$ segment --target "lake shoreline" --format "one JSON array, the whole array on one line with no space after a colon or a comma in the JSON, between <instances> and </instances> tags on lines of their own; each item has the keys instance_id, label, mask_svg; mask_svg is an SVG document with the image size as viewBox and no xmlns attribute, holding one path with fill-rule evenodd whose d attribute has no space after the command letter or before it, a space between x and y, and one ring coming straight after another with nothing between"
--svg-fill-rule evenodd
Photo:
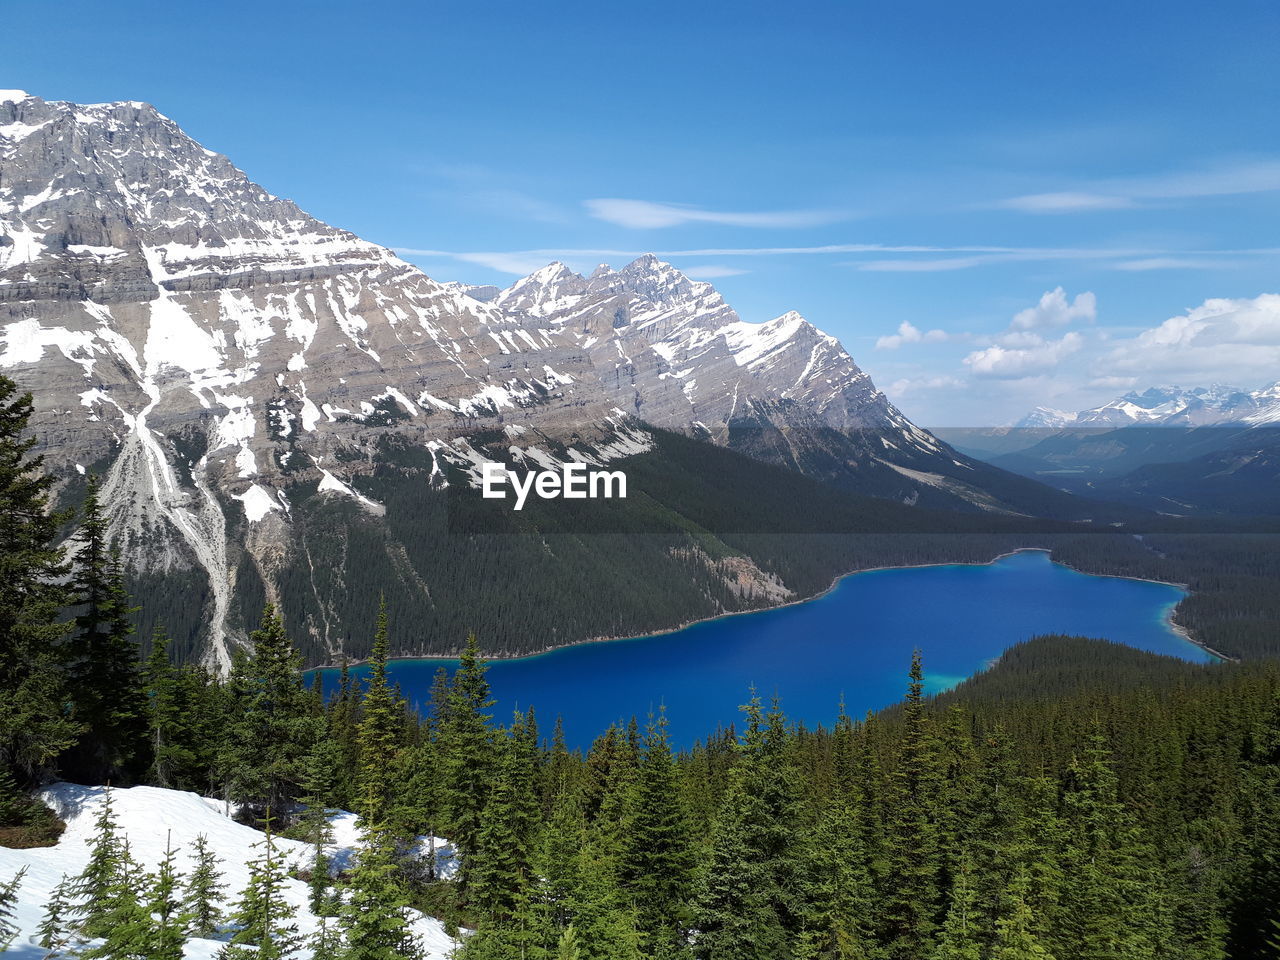
<instances>
[{"instance_id":1,"label":"lake shoreline","mask_svg":"<svg viewBox=\"0 0 1280 960\"><path fill-rule=\"evenodd\" d=\"M1052 558L1052 549L1045 547L1019 547L1000 554L987 561L963 561L876 566L858 569L837 575L825 589L808 596L750 610L729 611L709 617L691 619L674 626L636 635L591 637L545 648L531 653L485 655L485 662L504 662L531 659L586 644L621 642L655 638L679 632L695 625L711 623L729 618L769 612L815 601L827 596L848 578L867 573L949 566L992 566L1001 560L1020 553L1037 552L1048 554L1052 562L1085 576L1104 577L1152 583L1178 588L1190 596L1189 584L1113 574L1090 573ZM1175 621L1176 603L1164 617L1167 628L1173 633L1221 662L1239 662L1195 638L1189 630ZM389 658L391 662L457 661L457 656L440 655L436 656L396 656ZM307 671L342 669L342 663L316 665ZM352 659L346 662L347 668L359 666L367 661Z\"/></svg>"}]
</instances>

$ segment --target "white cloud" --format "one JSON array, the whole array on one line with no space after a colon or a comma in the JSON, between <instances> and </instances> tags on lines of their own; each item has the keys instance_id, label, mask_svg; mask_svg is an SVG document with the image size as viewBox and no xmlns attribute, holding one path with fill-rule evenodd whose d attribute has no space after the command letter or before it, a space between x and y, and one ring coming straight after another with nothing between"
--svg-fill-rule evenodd
<instances>
[{"instance_id":1,"label":"white cloud","mask_svg":"<svg viewBox=\"0 0 1280 960\"><path fill-rule=\"evenodd\" d=\"M895 397L901 397L922 392L937 390L947 390L965 386L964 380L946 374L932 377L902 378L895 381L889 386L889 393Z\"/></svg>"},{"instance_id":2,"label":"white cloud","mask_svg":"<svg viewBox=\"0 0 1280 960\"><path fill-rule=\"evenodd\" d=\"M617 198L600 198L585 201L584 205L592 217L621 226L636 229L651 229L678 226L690 223L709 223L730 226L788 228L815 226L847 219L849 215L841 211L802 210L761 212L728 212L712 211L688 205Z\"/></svg>"},{"instance_id":3,"label":"white cloud","mask_svg":"<svg viewBox=\"0 0 1280 960\"><path fill-rule=\"evenodd\" d=\"M1025 309L1016 314L1011 321L1011 328L1017 330L1031 330L1043 328L1064 326L1075 320L1082 319L1093 323L1097 315L1096 296L1091 292L1084 292L1077 295L1072 302L1068 302L1064 289L1060 286L1053 290L1044 293L1036 306Z\"/></svg>"},{"instance_id":4,"label":"white cloud","mask_svg":"<svg viewBox=\"0 0 1280 960\"><path fill-rule=\"evenodd\" d=\"M892 350L897 349L905 343L913 343L926 342L930 343L946 341L950 336L942 329L935 329L923 332L906 320L899 325L897 334L878 337L875 348Z\"/></svg>"},{"instance_id":5,"label":"white cloud","mask_svg":"<svg viewBox=\"0 0 1280 960\"><path fill-rule=\"evenodd\" d=\"M1056 192L1018 196L1005 201L1000 205L1019 211L1033 213L1063 213L1101 210L1121 209L1135 206L1131 198L1084 192Z\"/></svg>"},{"instance_id":6,"label":"white cloud","mask_svg":"<svg viewBox=\"0 0 1280 960\"><path fill-rule=\"evenodd\" d=\"M1235 261L1225 260L1196 259L1181 257L1153 257L1118 262L1112 265L1112 269L1129 272L1174 269L1215 269L1235 265Z\"/></svg>"},{"instance_id":7,"label":"white cloud","mask_svg":"<svg viewBox=\"0 0 1280 960\"><path fill-rule=\"evenodd\" d=\"M1071 331L1058 340L1047 340L1032 333L1020 339L1021 346L1007 347L997 344L968 354L963 360L975 376L1000 379L1017 379L1044 373L1056 368L1063 358L1078 351L1083 345L1083 339L1079 332Z\"/></svg>"},{"instance_id":8,"label":"white cloud","mask_svg":"<svg viewBox=\"0 0 1280 960\"><path fill-rule=\"evenodd\" d=\"M1267 161L1230 164L1211 169L1101 181L1079 190L1022 195L1004 200L998 206L1030 213L1064 213L1119 209L1139 206L1143 203L1271 192L1280 190L1280 161Z\"/></svg>"},{"instance_id":9,"label":"white cloud","mask_svg":"<svg viewBox=\"0 0 1280 960\"><path fill-rule=\"evenodd\" d=\"M897 259L875 260L856 265L859 270L873 272L940 272L967 269L1008 258L1003 255L985 255L981 256L916 259Z\"/></svg>"},{"instance_id":10,"label":"white cloud","mask_svg":"<svg viewBox=\"0 0 1280 960\"><path fill-rule=\"evenodd\" d=\"M1117 341L1101 361L1107 375L1136 376L1143 380L1181 379L1197 383L1220 381L1258 382L1275 379L1280 366L1280 294L1263 294L1253 299L1212 298L1183 314L1173 317L1126 340Z\"/></svg>"}]
</instances>

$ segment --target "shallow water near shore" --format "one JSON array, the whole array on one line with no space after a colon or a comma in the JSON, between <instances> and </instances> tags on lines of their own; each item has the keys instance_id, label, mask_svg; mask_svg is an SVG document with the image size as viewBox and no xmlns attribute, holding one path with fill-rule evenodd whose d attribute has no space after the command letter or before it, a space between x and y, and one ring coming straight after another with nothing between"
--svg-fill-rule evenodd
<instances>
[{"instance_id":1,"label":"shallow water near shore","mask_svg":"<svg viewBox=\"0 0 1280 960\"><path fill-rule=\"evenodd\" d=\"M978 672L1013 644L1039 634L1059 633L1106 638L1148 651L1203 663L1213 657L1174 630L1167 617L1185 592L1172 584L1083 574L1051 561L1046 551L1021 551L982 565L953 564L867 571L846 576L827 593L812 600L762 612L723 617L660 635L572 646L529 657L491 662L489 672L498 720L506 723L514 709L536 708L542 734L549 735L556 716L561 714L569 747L585 747L612 722L645 715L665 703L673 742L683 747L736 720L753 684L764 698L777 694L788 717L812 725L833 723L841 696L851 716L894 703L903 696L912 650L922 650L929 693L943 690ZM455 668L456 660L407 659L392 662L390 676L414 702L424 703L437 667ZM324 670L326 692L336 687L337 670Z\"/></svg>"}]
</instances>

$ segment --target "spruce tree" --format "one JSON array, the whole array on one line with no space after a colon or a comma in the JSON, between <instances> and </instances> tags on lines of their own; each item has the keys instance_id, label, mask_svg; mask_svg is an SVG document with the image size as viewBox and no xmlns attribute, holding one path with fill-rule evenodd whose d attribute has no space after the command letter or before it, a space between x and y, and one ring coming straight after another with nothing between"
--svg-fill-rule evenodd
<instances>
[{"instance_id":1,"label":"spruce tree","mask_svg":"<svg viewBox=\"0 0 1280 960\"><path fill-rule=\"evenodd\" d=\"M80 933L87 938L103 937L109 932L116 916L128 912L136 900L131 887L132 864L114 812L112 790L106 788L97 814L86 865L74 883L73 888L77 902L76 914Z\"/></svg>"},{"instance_id":2,"label":"spruce tree","mask_svg":"<svg viewBox=\"0 0 1280 960\"><path fill-rule=\"evenodd\" d=\"M351 673L348 660L344 657L341 662L339 688L329 705L327 715L328 739L335 744L338 756L335 768L332 801L335 805L349 810L358 808L359 776L360 769L358 732L360 712L360 700L359 689Z\"/></svg>"},{"instance_id":3,"label":"spruce tree","mask_svg":"<svg viewBox=\"0 0 1280 960\"><path fill-rule=\"evenodd\" d=\"M635 905L642 950L649 953L658 953L660 945L672 946L683 941L693 880L692 844L668 736L665 708L661 708L656 720L651 720L644 739L639 765L634 812L628 843L623 852L619 870L621 885Z\"/></svg>"},{"instance_id":4,"label":"spruce tree","mask_svg":"<svg viewBox=\"0 0 1280 960\"><path fill-rule=\"evenodd\" d=\"M289 802L298 795L306 760L321 732L318 720L307 712L300 657L294 649L274 608L268 605L259 628L251 634L252 655L237 662L242 675L232 678L239 702L231 719L222 763L228 772L231 799L242 802L254 815L270 808L286 823Z\"/></svg>"},{"instance_id":5,"label":"spruce tree","mask_svg":"<svg viewBox=\"0 0 1280 960\"><path fill-rule=\"evenodd\" d=\"M574 925L570 922L561 933L556 949L554 960L584 960L583 955L578 943L577 933Z\"/></svg>"},{"instance_id":6,"label":"spruce tree","mask_svg":"<svg viewBox=\"0 0 1280 960\"><path fill-rule=\"evenodd\" d=\"M151 648L143 669L144 688L146 693L148 738L151 761L148 780L155 785L166 788L195 786L190 773L197 764L197 731L192 728L197 721L191 700L191 679L187 672L174 666L170 658L170 642L162 628L157 627L152 635Z\"/></svg>"},{"instance_id":7,"label":"spruce tree","mask_svg":"<svg viewBox=\"0 0 1280 960\"><path fill-rule=\"evenodd\" d=\"M1032 910L1024 894L1029 882L1027 875L1022 872L1015 879L1008 894L1009 910L997 923L996 938L990 956L991 960L1054 960L1054 955L1038 936ZM1144 950L1136 953L1119 952L1110 954L1104 953L1087 955L1102 958L1107 956L1122 957L1153 957L1157 955L1154 951Z\"/></svg>"},{"instance_id":8,"label":"spruce tree","mask_svg":"<svg viewBox=\"0 0 1280 960\"><path fill-rule=\"evenodd\" d=\"M459 852L461 863L458 880L464 889L469 885L480 831L491 785L494 762L494 745L489 725L490 715L486 712L493 704L475 636L471 634L450 688L448 718L441 732L442 760L442 799L447 818L448 835Z\"/></svg>"},{"instance_id":9,"label":"spruce tree","mask_svg":"<svg viewBox=\"0 0 1280 960\"><path fill-rule=\"evenodd\" d=\"M1238 803L1243 813L1244 835L1238 845L1241 864L1239 882L1229 905L1230 922L1229 951L1232 957L1267 957L1280 931L1280 693L1276 693L1266 712L1251 734L1243 780L1240 786ZM1280 957L1280 948L1269 956Z\"/></svg>"},{"instance_id":10,"label":"spruce tree","mask_svg":"<svg viewBox=\"0 0 1280 960\"><path fill-rule=\"evenodd\" d=\"M16 937L18 930L16 922L15 911L18 891L22 883L27 869L24 865L13 878L6 882L0 883L0 952L4 952Z\"/></svg>"},{"instance_id":11,"label":"spruce tree","mask_svg":"<svg viewBox=\"0 0 1280 960\"><path fill-rule=\"evenodd\" d=\"M941 928L938 944L930 956L934 960L984 960L983 922L981 905L975 890L974 872L967 854L961 853L952 880L947 913Z\"/></svg>"},{"instance_id":12,"label":"spruce tree","mask_svg":"<svg viewBox=\"0 0 1280 960\"><path fill-rule=\"evenodd\" d=\"M74 743L84 726L70 713L65 688L64 638L68 628L59 614L69 595L63 584L65 577L60 529L68 516L49 511L49 492L54 480L42 472L43 457L29 455L37 440L26 435L33 408L31 394L19 394L13 381L0 375L0 639L0 738L0 769L24 784L39 779L50 770L56 757ZM0 806L15 811L13 788L8 797L0 796Z\"/></svg>"},{"instance_id":13,"label":"spruce tree","mask_svg":"<svg viewBox=\"0 0 1280 960\"><path fill-rule=\"evenodd\" d=\"M530 881L531 839L521 828L518 809L535 803L516 730L499 735L497 742L499 749L498 765L476 837L474 861L469 870L468 900L486 916L500 923L509 923L525 900Z\"/></svg>"},{"instance_id":14,"label":"spruce tree","mask_svg":"<svg viewBox=\"0 0 1280 960\"><path fill-rule=\"evenodd\" d=\"M801 904L794 896L794 801L790 791L792 770L786 760L784 734L780 711L772 710L767 730L763 725L759 698L754 695L745 708L748 722L721 809L712 832L708 862L705 867L691 925L696 932L695 955L706 960L776 960L790 956L794 932L800 925Z\"/></svg>"},{"instance_id":15,"label":"spruce tree","mask_svg":"<svg viewBox=\"0 0 1280 960\"><path fill-rule=\"evenodd\" d=\"M858 815L849 796L838 794L827 801L815 824L801 842L803 860L799 872L801 899L801 928L795 950L798 960L861 960L871 956L872 946L874 901Z\"/></svg>"},{"instance_id":16,"label":"spruce tree","mask_svg":"<svg viewBox=\"0 0 1280 960\"><path fill-rule=\"evenodd\" d=\"M222 919L222 904L224 900L224 888L218 860L210 848L206 837L202 834L197 836L192 853L194 864L183 890L182 911L189 919L189 932L192 937L209 938L216 934Z\"/></svg>"},{"instance_id":17,"label":"spruce tree","mask_svg":"<svg viewBox=\"0 0 1280 960\"><path fill-rule=\"evenodd\" d=\"M1150 855L1141 841L1132 814L1119 799L1117 778L1101 730L1094 730L1083 756L1071 761L1064 800L1065 836L1061 953L1082 960L1103 960L1111 956L1144 956L1151 953L1157 940L1151 929L1155 901L1154 877L1146 875L1142 861Z\"/></svg>"},{"instance_id":18,"label":"spruce tree","mask_svg":"<svg viewBox=\"0 0 1280 960\"><path fill-rule=\"evenodd\" d=\"M309 938L308 943L311 953L311 960L343 960L345 948L338 925L330 916L321 915L315 933Z\"/></svg>"},{"instance_id":19,"label":"spruce tree","mask_svg":"<svg viewBox=\"0 0 1280 960\"><path fill-rule=\"evenodd\" d=\"M298 950L304 944L295 922L296 908L283 896L287 878L284 861L276 847L269 815L264 839L254 846L262 852L249 866L251 878L228 920L235 932L219 955L224 960L281 960Z\"/></svg>"},{"instance_id":20,"label":"spruce tree","mask_svg":"<svg viewBox=\"0 0 1280 960\"><path fill-rule=\"evenodd\" d=\"M128 849L124 845L121 863L106 892L106 901L97 921L96 935L103 938L100 944L84 951L79 955L87 960L154 960L160 960L154 935L155 927L146 899L147 876L139 865L129 856ZM170 954L163 960L174 960Z\"/></svg>"},{"instance_id":21,"label":"spruce tree","mask_svg":"<svg viewBox=\"0 0 1280 960\"><path fill-rule=\"evenodd\" d=\"M932 720L927 711L923 693L923 666L918 650L912 657L907 696L903 706L903 726L901 744L892 778L890 815L886 834L887 860L884 888L886 899L881 912L888 960L915 960L928 953L942 910L941 876L944 850L938 822L941 812L938 805L942 779L938 748Z\"/></svg>"},{"instance_id":22,"label":"spruce tree","mask_svg":"<svg viewBox=\"0 0 1280 960\"><path fill-rule=\"evenodd\" d=\"M358 855L346 887L347 897L340 910L343 938L346 944L341 960L396 960L419 957L421 948L406 911L407 900L396 876L393 840L384 830L366 831L365 845Z\"/></svg>"},{"instance_id":23,"label":"spruce tree","mask_svg":"<svg viewBox=\"0 0 1280 960\"><path fill-rule=\"evenodd\" d=\"M330 861L326 847L333 842L333 831L325 801L331 790L331 757L326 749L331 741L322 741L307 758L304 776L302 801L303 809L299 824L301 836L312 848L312 853L308 885L310 889L309 904L311 911L318 916L331 915L334 905L331 890Z\"/></svg>"},{"instance_id":24,"label":"spruce tree","mask_svg":"<svg viewBox=\"0 0 1280 960\"><path fill-rule=\"evenodd\" d=\"M392 800L392 774L401 743L403 704L388 683L387 670L389 655L388 625L385 597L380 604L370 661L371 672L362 703L362 713L357 732L360 762L358 808L365 826L386 825Z\"/></svg>"},{"instance_id":25,"label":"spruce tree","mask_svg":"<svg viewBox=\"0 0 1280 960\"><path fill-rule=\"evenodd\" d=\"M77 612L69 648L69 687L78 717L87 727L62 762L71 777L86 782L120 781L135 770L133 762L146 741L147 712L137 645L133 639L132 609L125 587L119 555L111 550L107 518L101 513L98 478L90 476L72 566L71 591Z\"/></svg>"},{"instance_id":26,"label":"spruce tree","mask_svg":"<svg viewBox=\"0 0 1280 960\"><path fill-rule=\"evenodd\" d=\"M181 899L181 881L176 866L176 853L173 849L170 836L164 856L151 883L146 900L146 909L150 922L147 932L147 960L182 960L191 917L184 911Z\"/></svg>"},{"instance_id":27,"label":"spruce tree","mask_svg":"<svg viewBox=\"0 0 1280 960\"><path fill-rule=\"evenodd\" d=\"M54 889L46 906L44 915L37 931L37 944L55 955L70 943L72 939L69 927L69 916L71 909L72 884L69 878L64 874Z\"/></svg>"}]
</instances>

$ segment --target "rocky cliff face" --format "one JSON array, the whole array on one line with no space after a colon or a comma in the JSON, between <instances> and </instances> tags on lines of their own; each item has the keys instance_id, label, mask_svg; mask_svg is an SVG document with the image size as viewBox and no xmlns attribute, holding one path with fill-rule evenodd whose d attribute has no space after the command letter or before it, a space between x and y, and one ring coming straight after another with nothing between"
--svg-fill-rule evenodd
<instances>
[{"instance_id":1,"label":"rocky cliff face","mask_svg":"<svg viewBox=\"0 0 1280 960\"><path fill-rule=\"evenodd\" d=\"M969 466L895 410L838 344L793 312L763 324L744 323L709 284L693 282L652 256L582 277L555 263L503 290L437 283L388 250L318 221L252 182L226 158L205 149L147 103L51 103L13 91L0 95L0 370L37 393L39 431L51 466L69 478L88 469L105 472L107 499L132 567L156 574L195 569L208 577L205 631L209 659L222 663L237 632L234 599L249 568L275 599L292 544L290 491L301 485L377 516L384 505L356 489L356 479L373 473L388 433L430 458L432 483L442 483L447 463L475 472L497 434L503 454L544 464L565 456L601 463L649 449L648 423L737 447L760 457L846 478L873 463L894 481L883 494L907 500Z\"/></svg>"}]
</instances>

